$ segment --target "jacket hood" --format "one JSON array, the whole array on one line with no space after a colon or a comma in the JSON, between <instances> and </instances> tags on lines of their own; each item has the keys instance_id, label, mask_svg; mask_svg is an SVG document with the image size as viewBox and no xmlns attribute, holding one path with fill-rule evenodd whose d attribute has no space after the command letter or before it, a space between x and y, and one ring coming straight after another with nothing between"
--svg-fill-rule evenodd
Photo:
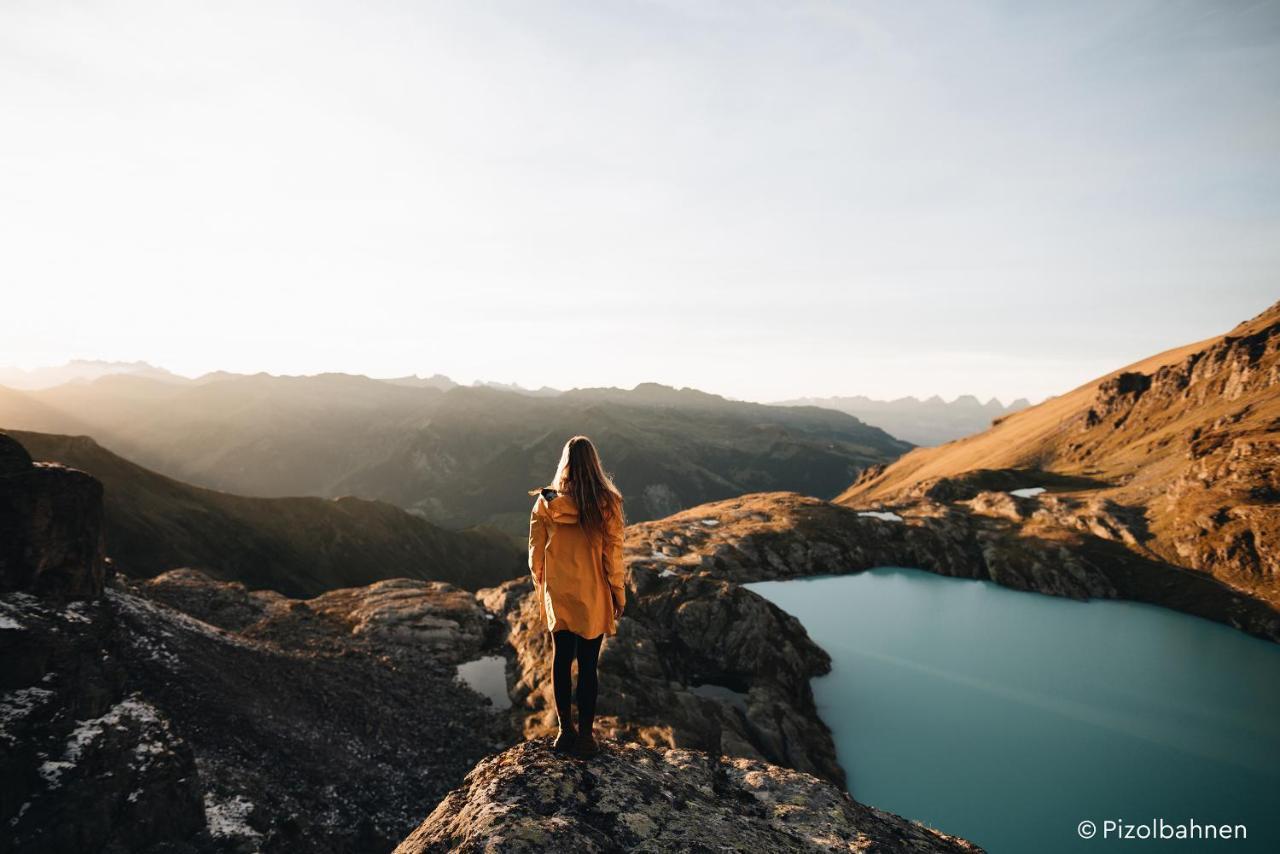
<instances>
[{"instance_id":1,"label":"jacket hood","mask_svg":"<svg viewBox=\"0 0 1280 854\"><path fill-rule=\"evenodd\" d=\"M558 523L577 524L579 517L579 509L571 496L564 494L560 494L548 502L544 496L541 500L545 512L552 520Z\"/></svg>"}]
</instances>

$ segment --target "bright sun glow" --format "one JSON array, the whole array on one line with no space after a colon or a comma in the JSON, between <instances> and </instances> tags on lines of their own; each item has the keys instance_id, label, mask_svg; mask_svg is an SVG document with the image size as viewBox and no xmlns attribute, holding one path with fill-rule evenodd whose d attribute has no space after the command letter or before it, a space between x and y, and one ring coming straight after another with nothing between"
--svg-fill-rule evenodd
<instances>
[{"instance_id":1,"label":"bright sun glow","mask_svg":"<svg viewBox=\"0 0 1280 854\"><path fill-rule=\"evenodd\" d=\"M1280 251L1280 17L1275 6L1085 2L1046 9L1030 4L295 2L9 2L0 7L0 272L0 363L34 366L79 357L147 360L187 375L210 371L424 373L564 387L657 381L759 400L833 394L1045 397L1163 347L1219 333L1273 301Z\"/></svg>"}]
</instances>

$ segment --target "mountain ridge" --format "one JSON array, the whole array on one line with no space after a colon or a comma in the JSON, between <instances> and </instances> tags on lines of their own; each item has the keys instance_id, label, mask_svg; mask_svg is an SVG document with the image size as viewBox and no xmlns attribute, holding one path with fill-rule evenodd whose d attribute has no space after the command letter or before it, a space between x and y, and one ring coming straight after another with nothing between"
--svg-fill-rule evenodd
<instances>
[{"instance_id":1,"label":"mountain ridge","mask_svg":"<svg viewBox=\"0 0 1280 854\"><path fill-rule=\"evenodd\" d=\"M527 527L527 490L543 483L554 469L564 440L577 433L591 434L623 491L630 519L654 518L706 501L762 489L786 488L834 498L863 467L895 458L912 446L845 414L816 408L775 407L655 384L640 384L634 389L582 389L551 396L527 395L485 386L413 387L346 374L286 378L261 374L179 385L118 376L36 392L0 391L0 428L90 435L147 468L195 485L253 497L355 495L389 501L447 528L492 525L519 539Z\"/></svg>"}]
</instances>

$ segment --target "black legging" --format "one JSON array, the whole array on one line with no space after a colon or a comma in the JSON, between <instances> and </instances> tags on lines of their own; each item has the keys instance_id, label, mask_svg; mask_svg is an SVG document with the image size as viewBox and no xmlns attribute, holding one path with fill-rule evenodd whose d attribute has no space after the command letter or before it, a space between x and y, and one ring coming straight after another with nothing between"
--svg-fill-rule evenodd
<instances>
[{"instance_id":1,"label":"black legging","mask_svg":"<svg viewBox=\"0 0 1280 854\"><path fill-rule=\"evenodd\" d=\"M594 717L598 686L597 665L603 634L593 639L586 639L568 630L560 630L553 633L554 650L553 667L553 687L557 712L561 725L567 729L571 720L571 667L576 656L578 664L578 679L576 696L578 711L578 732L591 732Z\"/></svg>"}]
</instances>

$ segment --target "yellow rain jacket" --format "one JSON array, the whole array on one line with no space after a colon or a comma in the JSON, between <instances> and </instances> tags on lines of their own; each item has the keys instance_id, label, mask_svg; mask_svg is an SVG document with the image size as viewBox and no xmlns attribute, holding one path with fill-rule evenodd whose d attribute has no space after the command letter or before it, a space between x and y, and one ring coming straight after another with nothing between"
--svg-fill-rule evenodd
<instances>
[{"instance_id":1,"label":"yellow rain jacket","mask_svg":"<svg viewBox=\"0 0 1280 854\"><path fill-rule=\"evenodd\" d=\"M578 507L570 496L558 493L549 502L544 494L538 494L531 512L529 531L529 567L542 601L548 627L551 632L567 629L587 639L617 633L613 605L625 606L625 573L623 559L623 524L617 514L606 520L603 531L589 534L578 523Z\"/></svg>"}]
</instances>

